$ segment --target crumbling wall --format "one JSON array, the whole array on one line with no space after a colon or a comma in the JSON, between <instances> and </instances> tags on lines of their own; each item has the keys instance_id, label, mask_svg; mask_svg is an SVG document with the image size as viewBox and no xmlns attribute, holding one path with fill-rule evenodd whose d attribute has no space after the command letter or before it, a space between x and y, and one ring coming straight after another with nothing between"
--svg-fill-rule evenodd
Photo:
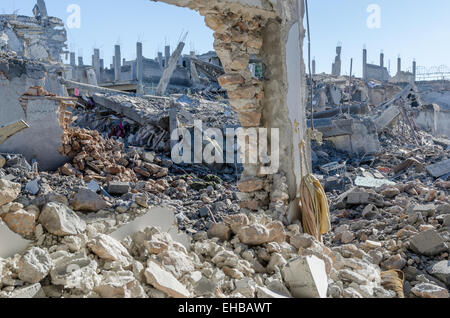
<instances>
[{"instance_id":1,"label":"crumbling wall","mask_svg":"<svg viewBox=\"0 0 450 318\"><path fill-rule=\"evenodd\" d=\"M441 109L438 105L434 104L430 104L417 108L413 110L414 116L414 120L417 126L421 129L431 132L432 135L437 136L444 136L450 139L450 110Z\"/></svg>"},{"instance_id":2,"label":"crumbling wall","mask_svg":"<svg viewBox=\"0 0 450 318\"><path fill-rule=\"evenodd\" d=\"M306 172L309 168L300 155L299 144L306 136L305 100L304 67L302 60L302 47L304 32L302 24L303 18L303 1L291 0L287 1L238 1L234 0L218 1L194 0L189 1L171 0L162 0L167 3L190 8L197 11L204 16L206 25L214 30L214 46L226 73L219 80L219 84L227 90L231 104L236 111L243 128L255 127L278 128L280 135L280 173L268 176L261 174L264 164L260 162L255 165L246 164L241 182L239 183L241 206L253 210L270 205L282 215L287 217L286 205L295 199L302 173L300 171L301 161ZM251 53L262 58L265 72L263 80L254 79L248 65Z\"/></svg>"},{"instance_id":3,"label":"crumbling wall","mask_svg":"<svg viewBox=\"0 0 450 318\"><path fill-rule=\"evenodd\" d=\"M47 60L61 62L61 55L66 47L67 35L62 19L54 17L41 17L37 18L31 17L12 15L0 15L0 38L4 38L3 50L16 52L18 56L23 56L30 59Z\"/></svg>"},{"instance_id":4,"label":"crumbling wall","mask_svg":"<svg viewBox=\"0 0 450 318\"><path fill-rule=\"evenodd\" d=\"M8 139L4 144L0 145L0 152L23 154L30 162L34 159L38 162L41 169L48 170L55 169L65 162L65 158L59 154L58 149L61 145L62 130L59 118L62 111L59 100L55 99L52 94L48 93L43 87L53 86L56 90L60 90L61 86L55 79L55 74L49 75L48 71L42 63L6 56L0 56L0 125L6 124L20 120L27 122L30 127Z\"/></svg>"}]
</instances>

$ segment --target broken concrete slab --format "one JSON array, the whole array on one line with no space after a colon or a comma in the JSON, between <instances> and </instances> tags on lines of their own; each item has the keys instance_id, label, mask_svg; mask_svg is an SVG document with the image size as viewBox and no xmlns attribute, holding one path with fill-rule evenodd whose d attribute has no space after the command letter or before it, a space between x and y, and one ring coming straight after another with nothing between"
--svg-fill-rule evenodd
<instances>
[{"instance_id":1,"label":"broken concrete slab","mask_svg":"<svg viewBox=\"0 0 450 318\"><path fill-rule=\"evenodd\" d=\"M412 215L416 214L417 213L421 213L423 217L431 217L435 215L436 213L436 206L433 204L429 204L425 205L411 205L407 210L407 214Z\"/></svg>"},{"instance_id":2,"label":"broken concrete slab","mask_svg":"<svg viewBox=\"0 0 450 318\"><path fill-rule=\"evenodd\" d=\"M168 232L172 236L173 240L181 244L189 251L191 246L190 241L191 241L190 237L183 233L179 232L177 222L174 211L168 208L158 207L149 210L147 214L141 217L137 218L133 221L121 227L117 230L110 234L114 238L119 241L121 241L129 235L145 229L149 227L158 227L164 232Z\"/></svg>"},{"instance_id":3,"label":"broken concrete slab","mask_svg":"<svg viewBox=\"0 0 450 318\"><path fill-rule=\"evenodd\" d=\"M350 135L353 133L352 124L353 126L353 119L343 119L339 120L327 119L314 119L314 127L323 134L323 138L327 138L339 136ZM308 126L311 127L311 121L308 121Z\"/></svg>"},{"instance_id":4,"label":"broken concrete slab","mask_svg":"<svg viewBox=\"0 0 450 318\"><path fill-rule=\"evenodd\" d=\"M426 167L426 169L430 175L431 175L436 178L439 178L445 175L450 173L450 159L434 164Z\"/></svg>"},{"instance_id":5,"label":"broken concrete slab","mask_svg":"<svg viewBox=\"0 0 450 318\"><path fill-rule=\"evenodd\" d=\"M355 181L355 185L367 188L378 188L384 185L391 186L396 185L396 183L388 180L386 179L378 179L367 177L360 177L358 176Z\"/></svg>"},{"instance_id":6,"label":"broken concrete slab","mask_svg":"<svg viewBox=\"0 0 450 318\"><path fill-rule=\"evenodd\" d=\"M0 245L0 258L6 258L13 257L14 255L19 253L25 250L32 242L24 239L19 235L11 231L8 226L6 226L0 219L0 242L2 242ZM8 242L7 244L3 243Z\"/></svg>"},{"instance_id":7,"label":"broken concrete slab","mask_svg":"<svg viewBox=\"0 0 450 318\"><path fill-rule=\"evenodd\" d=\"M161 291L174 298L188 298L191 296L188 290L170 273L166 271L153 261L149 259L148 266L144 274L146 278L148 284L152 285L157 289Z\"/></svg>"},{"instance_id":8,"label":"broken concrete slab","mask_svg":"<svg viewBox=\"0 0 450 318\"><path fill-rule=\"evenodd\" d=\"M10 297L10 298L23 299L31 299L33 298L38 299L47 298L47 297L40 283L38 283L25 287L16 289Z\"/></svg>"},{"instance_id":9,"label":"broken concrete slab","mask_svg":"<svg viewBox=\"0 0 450 318\"><path fill-rule=\"evenodd\" d=\"M339 196L337 200L336 207L339 208L345 208L352 205L365 205L372 204L378 207L384 207L384 202L383 197L372 190L366 190L356 187L354 187Z\"/></svg>"},{"instance_id":10,"label":"broken concrete slab","mask_svg":"<svg viewBox=\"0 0 450 318\"><path fill-rule=\"evenodd\" d=\"M450 261L448 260L444 260L439 262L438 262L430 266L427 270L429 274L434 276L443 282L449 287L450 287Z\"/></svg>"},{"instance_id":11,"label":"broken concrete slab","mask_svg":"<svg viewBox=\"0 0 450 318\"><path fill-rule=\"evenodd\" d=\"M328 279L324 261L313 255L314 256L299 257L288 262L288 264L282 269L283 276L290 291L295 298L326 298L328 289Z\"/></svg>"},{"instance_id":12,"label":"broken concrete slab","mask_svg":"<svg viewBox=\"0 0 450 318\"><path fill-rule=\"evenodd\" d=\"M379 152L381 148L380 143L378 137L378 133L374 122L369 118L364 118L362 119L354 119L352 126L352 133L349 135L336 136L327 138L327 140L331 141L336 149L342 151L346 152L350 154L360 154L367 155L374 154Z\"/></svg>"},{"instance_id":13,"label":"broken concrete slab","mask_svg":"<svg viewBox=\"0 0 450 318\"><path fill-rule=\"evenodd\" d=\"M401 113L400 110L398 106L392 105L392 106L383 111L381 115L375 119L375 125L377 129L378 132L382 132L383 130L389 126L399 117Z\"/></svg>"},{"instance_id":14,"label":"broken concrete slab","mask_svg":"<svg viewBox=\"0 0 450 318\"><path fill-rule=\"evenodd\" d=\"M410 248L415 252L427 256L434 256L444 252L448 250L448 247L443 238L434 230L429 230L424 232L423 232L416 235L410 239Z\"/></svg>"}]
</instances>

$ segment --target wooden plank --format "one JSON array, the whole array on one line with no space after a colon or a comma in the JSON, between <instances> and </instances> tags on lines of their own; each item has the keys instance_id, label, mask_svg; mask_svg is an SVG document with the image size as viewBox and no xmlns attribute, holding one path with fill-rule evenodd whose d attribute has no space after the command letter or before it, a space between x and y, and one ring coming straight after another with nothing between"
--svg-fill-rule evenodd
<instances>
[{"instance_id":1,"label":"wooden plank","mask_svg":"<svg viewBox=\"0 0 450 318\"><path fill-rule=\"evenodd\" d=\"M0 127L0 144L2 144L9 138L25 129L29 128L29 126L25 121L21 120L16 122L9 124Z\"/></svg>"}]
</instances>

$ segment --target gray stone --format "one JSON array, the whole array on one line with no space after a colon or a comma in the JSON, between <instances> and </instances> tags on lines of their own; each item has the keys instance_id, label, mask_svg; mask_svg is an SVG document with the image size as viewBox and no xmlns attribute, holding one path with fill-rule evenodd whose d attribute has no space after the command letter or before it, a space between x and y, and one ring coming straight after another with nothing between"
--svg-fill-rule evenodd
<instances>
[{"instance_id":1,"label":"gray stone","mask_svg":"<svg viewBox=\"0 0 450 318\"><path fill-rule=\"evenodd\" d=\"M86 228L86 224L84 220L80 219L70 208L59 203L49 202L43 209L39 217L39 221L47 231L57 236L64 236L77 235L84 232Z\"/></svg>"},{"instance_id":2,"label":"gray stone","mask_svg":"<svg viewBox=\"0 0 450 318\"><path fill-rule=\"evenodd\" d=\"M79 189L74 195L70 203L71 207L76 211L91 212L97 212L106 208L107 208L106 202L101 196L94 192L88 189Z\"/></svg>"},{"instance_id":3,"label":"gray stone","mask_svg":"<svg viewBox=\"0 0 450 318\"><path fill-rule=\"evenodd\" d=\"M407 210L407 214L412 215L416 214L417 213L421 213L423 217L431 217L435 215L436 211L436 206L433 204L429 204L427 205L418 205L410 206Z\"/></svg>"},{"instance_id":4,"label":"gray stone","mask_svg":"<svg viewBox=\"0 0 450 318\"><path fill-rule=\"evenodd\" d=\"M430 266L427 270L430 274L434 276L443 282L449 287L450 287L450 261L446 260L444 260Z\"/></svg>"},{"instance_id":5,"label":"gray stone","mask_svg":"<svg viewBox=\"0 0 450 318\"><path fill-rule=\"evenodd\" d=\"M110 182L108 186L108 191L110 194L117 195L122 195L128 193L130 190L130 184L127 182Z\"/></svg>"},{"instance_id":6,"label":"gray stone","mask_svg":"<svg viewBox=\"0 0 450 318\"><path fill-rule=\"evenodd\" d=\"M413 251L420 254L427 256L434 256L446 251L448 248L443 238L434 230L429 230L416 235L410 239L410 246Z\"/></svg>"},{"instance_id":7,"label":"gray stone","mask_svg":"<svg viewBox=\"0 0 450 318\"><path fill-rule=\"evenodd\" d=\"M210 207L205 206L203 207L202 207L198 210L198 214L199 212L200 217L205 218L209 217L211 212L209 208Z\"/></svg>"},{"instance_id":8,"label":"gray stone","mask_svg":"<svg viewBox=\"0 0 450 318\"><path fill-rule=\"evenodd\" d=\"M195 285L195 292L196 296L214 296L217 287L216 283L204 277L202 277Z\"/></svg>"},{"instance_id":9,"label":"gray stone","mask_svg":"<svg viewBox=\"0 0 450 318\"><path fill-rule=\"evenodd\" d=\"M35 180L28 182L25 188L25 190L29 193L33 195L36 195L39 191L40 190L38 181L36 178Z\"/></svg>"},{"instance_id":10,"label":"gray stone","mask_svg":"<svg viewBox=\"0 0 450 318\"><path fill-rule=\"evenodd\" d=\"M443 161L426 167L426 169L430 175L431 175L436 178L438 178L450 173L450 159Z\"/></svg>"}]
</instances>

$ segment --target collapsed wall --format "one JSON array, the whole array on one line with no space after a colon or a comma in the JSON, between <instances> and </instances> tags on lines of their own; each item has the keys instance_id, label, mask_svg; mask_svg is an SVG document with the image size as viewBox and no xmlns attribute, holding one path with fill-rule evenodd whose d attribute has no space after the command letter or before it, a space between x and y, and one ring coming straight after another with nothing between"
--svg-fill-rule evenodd
<instances>
[{"instance_id":1,"label":"collapsed wall","mask_svg":"<svg viewBox=\"0 0 450 318\"><path fill-rule=\"evenodd\" d=\"M61 54L65 53L64 49L66 48L67 34L62 20L55 17L40 16L36 17L18 16L14 15L0 15L0 49L16 53L17 55L32 59L48 61L61 62Z\"/></svg>"},{"instance_id":2,"label":"collapsed wall","mask_svg":"<svg viewBox=\"0 0 450 318\"><path fill-rule=\"evenodd\" d=\"M56 75L50 73L44 64L6 55L0 55L0 108L0 126L23 120L31 127L13 136L0 146L0 153L19 153L24 155L29 162L36 160L40 169L52 170L57 168L67 160L60 154L58 150L62 143L63 130L59 118L64 112L62 99L46 91L44 87L54 91L63 90L55 80Z\"/></svg>"},{"instance_id":3,"label":"collapsed wall","mask_svg":"<svg viewBox=\"0 0 450 318\"><path fill-rule=\"evenodd\" d=\"M243 128L279 128L279 141L272 142L279 144L280 169L278 173L268 176L263 173L268 163L248 164L244 165L243 179L238 185L240 191L241 207L253 210L257 210L269 206L287 223L298 217L298 204L294 204L302 176L310 169L300 151L306 152L306 158L310 158L309 142L306 140L307 147L301 151L301 141L305 140L307 128L305 115L306 87L304 80L305 70L302 53L302 45L305 32L303 28L304 1L274 1L268 2L256 1L217 1L195 0L188 1L170 0L162 0L167 3L196 10L204 17L206 25L214 30L214 47L222 63L226 74L219 78L219 84L228 91L231 104L236 111ZM248 68L251 54L261 58L265 71L263 80L254 78ZM267 149L271 149L271 141L269 137ZM292 208L289 214L288 207L290 203Z\"/></svg>"}]
</instances>

